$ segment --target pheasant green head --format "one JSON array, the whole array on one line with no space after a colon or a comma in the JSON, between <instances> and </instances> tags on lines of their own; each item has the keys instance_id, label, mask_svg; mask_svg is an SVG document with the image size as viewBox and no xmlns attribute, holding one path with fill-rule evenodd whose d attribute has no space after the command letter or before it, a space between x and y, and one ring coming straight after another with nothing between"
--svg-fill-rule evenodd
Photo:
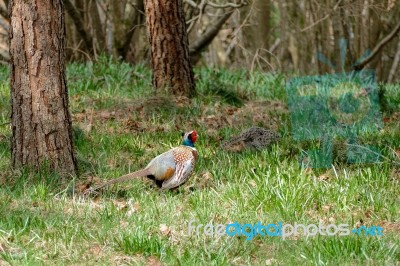
<instances>
[{"instance_id":1,"label":"pheasant green head","mask_svg":"<svg viewBox=\"0 0 400 266\"><path fill-rule=\"evenodd\" d=\"M193 147L194 147L194 143L196 142L197 138L197 132L195 131L188 131L190 132L183 133L183 140L182 145Z\"/></svg>"}]
</instances>

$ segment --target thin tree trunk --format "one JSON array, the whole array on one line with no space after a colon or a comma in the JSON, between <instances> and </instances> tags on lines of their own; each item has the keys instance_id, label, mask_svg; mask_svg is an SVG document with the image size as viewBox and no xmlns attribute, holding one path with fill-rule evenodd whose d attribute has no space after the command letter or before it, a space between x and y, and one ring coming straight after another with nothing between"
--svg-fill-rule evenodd
<instances>
[{"instance_id":1,"label":"thin tree trunk","mask_svg":"<svg viewBox=\"0 0 400 266\"><path fill-rule=\"evenodd\" d=\"M117 51L119 55L120 56L124 59L126 59L134 34L139 25L142 23L141 21L143 17L144 6L143 1L139 0L140 1L136 1L136 5L130 13L128 17L130 19L125 19L124 21L124 25L125 25L123 34L121 34L118 40L118 43L116 40Z\"/></svg>"},{"instance_id":2,"label":"thin tree trunk","mask_svg":"<svg viewBox=\"0 0 400 266\"><path fill-rule=\"evenodd\" d=\"M89 0L87 4L88 4L87 10L89 11L88 16L88 27L86 28L90 28L92 32L92 35L95 41L93 45L95 46L93 49L96 57L97 53L97 52L101 53L107 50L106 48L105 41L105 32L101 21L99 12L96 0Z\"/></svg>"},{"instance_id":3,"label":"thin tree trunk","mask_svg":"<svg viewBox=\"0 0 400 266\"><path fill-rule=\"evenodd\" d=\"M391 84L394 79L395 74L400 61L400 37L397 45L397 49L393 62L392 66L391 66L387 82Z\"/></svg>"},{"instance_id":4,"label":"thin tree trunk","mask_svg":"<svg viewBox=\"0 0 400 266\"><path fill-rule=\"evenodd\" d=\"M75 25L77 33L79 33L79 36L75 36L78 38L76 39L82 39L83 43L83 44L90 55L94 55L93 39L91 33L85 28L84 17L82 14L84 14L81 9L79 9L75 8L75 7L70 0L66 0L64 1L66 9L66 10Z\"/></svg>"},{"instance_id":5,"label":"thin tree trunk","mask_svg":"<svg viewBox=\"0 0 400 266\"><path fill-rule=\"evenodd\" d=\"M76 174L76 163L73 151L71 122L68 110L68 98L66 85L64 60L65 52L65 39L64 8L62 0L38 0L34 1L18 0L12 0L10 4L11 12L10 43L11 66L12 142L12 163L14 167L28 166L38 168L46 162L50 168L63 173Z\"/></svg>"},{"instance_id":6,"label":"thin tree trunk","mask_svg":"<svg viewBox=\"0 0 400 266\"><path fill-rule=\"evenodd\" d=\"M158 89L167 88L169 92L175 95L193 96L195 92L195 87L193 71L191 61L189 55L189 51L188 40L183 10L182 0L145 0L146 21L148 32L148 38L151 49L151 63L153 71L153 85Z\"/></svg>"}]
</instances>

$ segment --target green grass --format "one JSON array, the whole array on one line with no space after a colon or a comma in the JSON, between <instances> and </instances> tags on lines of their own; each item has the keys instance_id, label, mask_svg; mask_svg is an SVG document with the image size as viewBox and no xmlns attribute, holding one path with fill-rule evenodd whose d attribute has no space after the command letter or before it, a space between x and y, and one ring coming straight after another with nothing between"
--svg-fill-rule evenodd
<instances>
[{"instance_id":1,"label":"green grass","mask_svg":"<svg viewBox=\"0 0 400 266\"><path fill-rule=\"evenodd\" d=\"M187 103L189 107L164 95L154 98L151 88L151 72L144 65L134 66L102 58L99 62L83 64L69 64L68 69L68 84L76 150L80 172L79 176L67 182L61 181L56 174L45 172L31 174L25 170L11 170L10 165L10 126L0 126L0 264L24 265L49 264L57 265L74 264L105 265L110 264L157 265L158 260L167 265L395 265L400 262L400 176L398 166L399 161L394 152L400 147L399 123L400 84L387 86L386 97L392 112L384 115L386 122L382 131L365 136L365 142L378 147L386 158L380 164L348 165L338 156L332 169L313 171L299 167L298 154L309 145L318 146L318 142L298 143L291 138L285 91L285 77L260 73L232 72L222 69L196 69L198 96ZM201 135L197 145L200 156L195 173L189 181L177 191L163 192L152 186L150 182L141 179L109 188L97 198L83 198L78 190L94 177L97 183L145 166L150 159L180 142L180 130L196 129ZM188 223L194 219L199 223L227 224L231 222L248 223L292 223L315 224L321 223L349 224L351 228L361 221L365 225L381 225L384 229L384 237L351 236L339 237L318 236L306 238L302 236L292 237L285 241L277 237L257 236L248 242L245 236L224 236L188 235ZM282 136L282 141L262 151L225 152L219 148L220 141L253 124L278 129ZM0 67L0 124L8 122L10 114L8 78L8 70Z\"/></svg>"}]
</instances>

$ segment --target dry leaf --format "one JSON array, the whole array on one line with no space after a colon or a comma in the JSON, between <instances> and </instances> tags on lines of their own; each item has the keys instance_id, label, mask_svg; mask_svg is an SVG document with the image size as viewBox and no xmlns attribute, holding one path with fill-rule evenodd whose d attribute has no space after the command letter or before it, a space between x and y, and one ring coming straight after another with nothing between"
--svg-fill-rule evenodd
<instances>
[{"instance_id":1,"label":"dry leaf","mask_svg":"<svg viewBox=\"0 0 400 266\"><path fill-rule=\"evenodd\" d=\"M120 211L128 208L128 204L124 201L115 201L113 202L119 212Z\"/></svg>"},{"instance_id":2,"label":"dry leaf","mask_svg":"<svg viewBox=\"0 0 400 266\"><path fill-rule=\"evenodd\" d=\"M317 180L322 181L326 181L330 179L330 176L326 173L323 174L317 177Z\"/></svg>"},{"instance_id":3,"label":"dry leaf","mask_svg":"<svg viewBox=\"0 0 400 266\"><path fill-rule=\"evenodd\" d=\"M109 119L114 117L115 115L115 111L109 112L111 111L104 110L100 112L100 117L104 119Z\"/></svg>"},{"instance_id":4,"label":"dry leaf","mask_svg":"<svg viewBox=\"0 0 400 266\"><path fill-rule=\"evenodd\" d=\"M373 211L369 209L365 212L365 214L366 218L370 218L372 215Z\"/></svg>"},{"instance_id":5,"label":"dry leaf","mask_svg":"<svg viewBox=\"0 0 400 266\"><path fill-rule=\"evenodd\" d=\"M125 228L129 225L128 224L126 221L122 220L120 220L120 226L121 228Z\"/></svg>"},{"instance_id":6,"label":"dry leaf","mask_svg":"<svg viewBox=\"0 0 400 266\"><path fill-rule=\"evenodd\" d=\"M363 224L363 220L359 220L354 226L354 228L360 228Z\"/></svg>"},{"instance_id":7,"label":"dry leaf","mask_svg":"<svg viewBox=\"0 0 400 266\"><path fill-rule=\"evenodd\" d=\"M89 250L91 254L95 255L99 255L102 251L102 250L101 246L96 244L97 245L92 246Z\"/></svg>"},{"instance_id":8,"label":"dry leaf","mask_svg":"<svg viewBox=\"0 0 400 266\"><path fill-rule=\"evenodd\" d=\"M273 264L276 260L272 258L271 259L267 259L265 262L265 266L266 264L268 266Z\"/></svg>"},{"instance_id":9,"label":"dry leaf","mask_svg":"<svg viewBox=\"0 0 400 266\"><path fill-rule=\"evenodd\" d=\"M398 232L396 233L400 234L400 222L396 222L382 221L380 224L384 231L385 232Z\"/></svg>"},{"instance_id":10,"label":"dry leaf","mask_svg":"<svg viewBox=\"0 0 400 266\"><path fill-rule=\"evenodd\" d=\"M198 187L202 188L207 187L209 183L213 180L213 176L210 172L206 171L206 172L201 173L201 179L199 180Z\"/></svg>"},{"instance_id":11,"label":"dry leaf","mask_svg":"<svg viewBox=\"0 0 400 266\"><path fill-rule=\"evenodd\" d=\"M333 207L330 205L325 205L321 207L323 208L322 209L324 213L326 213Z\"/></svg>"},{"instance_id":12,"label":"dry leaf","mask_svg":"<svg viewBox=\"0 0 400 266\"><path fill-rule=\"evenodd\" d=\"M75 187L75 191L85 194L89 192L88 189L94 185L100 184L101 183L101 179L99 177L95 176L88 176L85 181L77 183Z\"/></svg>"},{"instance_id":13,"label":"dry leaf","mask_svg":"<svg viewBox=\"0 0 400 266\"><path fill-rule=\"evenodd\" d=\"M171 231L170 227L169 227L165 224L160 224L159 229L162 235L166 236L170 236L171 235Z\"/></svg>"},{"instance_id":14,"label":"dry leaf","mask_svg":"<svg viewBox=\"0 0 400 266\"><path fill-rule=\"evenodd\" d=\"M398 158L400 158L400 148L399 148L395 150L395 153Z\"/></svg>"},{"instance_id":15,"label":"dry leaf","mask_svg":"<svg viewBox=\"0 0 400 266\"><path fill-rule=\"evenodd\" d=\"M9 263L5 261L0 258L0 266L8 266L12 264L9 264Z\"/></svg>"},{"instance_id":16,"label":"dry leaf","mask_svg":"<svg viewBox=\"0 0 400 266\"><path fill-rule=\"evenodd\" d=\"M140 208L140 206L138 202L133 202L133 201L131 198L128 202L129 209L126 214L127 217L129 217L133 215L133 213L137 212Z\"/></svg>"},{"instance_id":17,"label":"dry leaf","mask_svg":"<svg viewBox=\"0 0 400 266\"><path fill-rule=\"evenodd\" d=\"M250 180L249 183L252 187L256 187L257 185L255 181L254 180Z\"/></svg>"},{"instance_id":18,"label":"dry leaf","mask_svg":"<svg viewBox=\"0 0 400 266\"><path fill-rule=\"evenodd\" d=\"M148 259L147 263L145 264L148 266L162 266L162 264L158 258L154 256L150 256Z\"/></svg>"}]
</instances>

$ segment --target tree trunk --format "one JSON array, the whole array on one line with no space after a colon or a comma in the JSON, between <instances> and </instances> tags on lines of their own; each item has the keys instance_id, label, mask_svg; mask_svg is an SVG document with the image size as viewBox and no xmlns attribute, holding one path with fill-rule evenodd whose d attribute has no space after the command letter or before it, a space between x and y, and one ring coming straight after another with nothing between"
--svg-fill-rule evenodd
<instances>
[{"instance_id":1,"label":"tree trunk","mask_svg":"<svg viewBox=\"0 0 400 266\"><path fill-rule=\"evenodd\" d=\"M10 42L11 68L12 140L12 163L14 167L28 166L38 169L43 163L47 163L48 167L61 173L75 174L76 168L76 161L73 153L71 121L68 109L68 98L66 85L64 60L65 52L65 39L64 8L62 0L38 0L34 1L14 0L10 2L11 13Z\"/></svg>"},{"instance_id":2,"label":"tree trunk","mask_svg":"<svg viewBox=\"0 0 400 266\"><path fill-rule=\"evenodd\" d=\"M165 88L171 93L175 95L193 96L195 92L195 86L192 66L189 55L188 40L183 10L182 0L145 0L146 23L148 30L148 38L151 49L151 63L153 71L153 84L157 90Z\"/></svg>"},{"instance_id":3,"label":"tree trunk","mask_svg":"<svg viewBox=\"0 0 400 266\"><path fill-rule=\"evenodd\" d=\"M90 28L92 33L90 34L92 35L94 39L94 43L92 44L95 46L93 49L95 57L96 55L97 57L97 52L101 53L107 50L106 47L105 31L102 24L100 17L99 11L96 0L89 0L87 3L88 16L87 23L89 24L87 28Z\"/></svg>"}]
</instances>

